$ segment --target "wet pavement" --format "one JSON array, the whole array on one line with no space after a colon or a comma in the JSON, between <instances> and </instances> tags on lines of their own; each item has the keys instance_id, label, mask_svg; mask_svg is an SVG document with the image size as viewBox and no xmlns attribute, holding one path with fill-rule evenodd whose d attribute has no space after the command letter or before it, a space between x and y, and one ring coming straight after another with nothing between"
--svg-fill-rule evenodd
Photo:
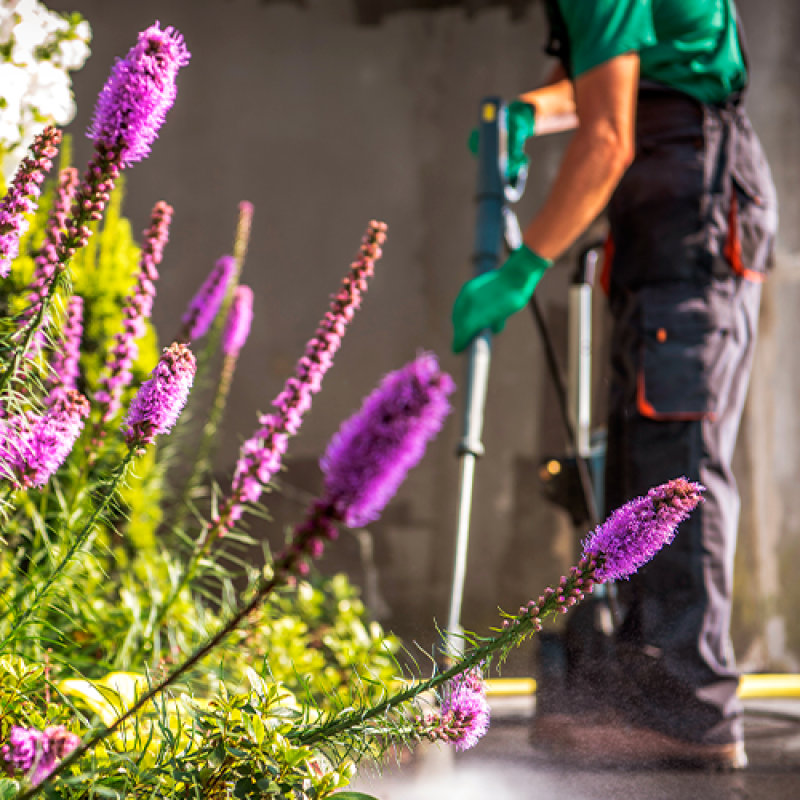
<instances>
[{"instance_id":1,"label":"wet pavement","mask_svg":"<svg viewBox=\"0 0 800 800\"><path fill-rule=\"evenodd\" d=\"M406 764L385 769L382 775L361 776L352 788L385 800L545 800L571 800L575 798L597 798L601 800L800 800L800 699L747 700L745 724L747 750L750 764L747 770L733 773L663 769L641 771L584 769L579 766L553 762L528 743L528 731L534 710L533 698L501 698L492 699L493 722L489 733L474 750L454 755L451 750L427 744Z\"/></svg>"}]
</instances>

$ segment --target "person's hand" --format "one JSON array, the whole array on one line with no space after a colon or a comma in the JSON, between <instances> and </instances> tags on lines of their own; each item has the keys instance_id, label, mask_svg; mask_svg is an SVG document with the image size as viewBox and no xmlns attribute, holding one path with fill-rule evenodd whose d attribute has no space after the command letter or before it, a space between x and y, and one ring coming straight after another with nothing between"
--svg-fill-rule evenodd
<instances>
[{"instance_id":1,"label":"person's hand","mask_svg":"<svg viewBox=\"0 0 800 800\"><path fill-rule=\"evenodd\" d=\"M511 185L515 186L521 169L529 164L529 160L525 152L525 144L535 133L535 122L534 107L528 103L516 99L507 107L507 146L508 156L506 176ZM479 150L480 135L478 129L472 129L469 139L469 150L476 156Z\"/></svg>"},{"instance_id":2,"label":"person's hand","mask_svg":"<svg viewBox=\"0 0 800 800\"><path fill-rule=\"evenodd\" d=\"M497 335L504 328L507 318L527 305L544 273L552 264L551 260L542 258L523 244L519 249L513 252L499 269L492 270L469 281L462 288L455 302L452 313L454 333L452 348L454 353L462 352L481 331L488 328Z\"/></svg>"}]
</instances>

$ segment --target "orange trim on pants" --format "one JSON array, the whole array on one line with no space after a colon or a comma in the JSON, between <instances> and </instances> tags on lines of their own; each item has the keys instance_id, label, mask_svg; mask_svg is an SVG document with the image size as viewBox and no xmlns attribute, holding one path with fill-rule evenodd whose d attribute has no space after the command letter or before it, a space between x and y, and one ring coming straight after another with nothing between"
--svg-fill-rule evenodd
<instances>
[{"instance_id":1,"label":"orange trim on pants","mask_svg":"<svg viewBox=\"0 0 800 800\"><path fill-rule=\"evenodd\" d=\"M638 413L643 417L657 421L699 421L704 419L715 420L715 414L708 412L686 412L664 413L658 412L646 398L644 370L640 367L637 377L637 395L636 400Z\"/></svg>"},{"instance_id":2,"label":"orange trim on pants","mask_svg":"<svg viewBox=\"0 0 800 800\"><path fill-rule=\"evenodd\" d=\"M728 221L728 232L723 251L724 256L735 273L747 280L758 283L763 282L766 278L765 274L748 269L743 265L741 243L738 233L738 199L734 188L731 197L731 204Z\"/></svg>"}]
</instances>

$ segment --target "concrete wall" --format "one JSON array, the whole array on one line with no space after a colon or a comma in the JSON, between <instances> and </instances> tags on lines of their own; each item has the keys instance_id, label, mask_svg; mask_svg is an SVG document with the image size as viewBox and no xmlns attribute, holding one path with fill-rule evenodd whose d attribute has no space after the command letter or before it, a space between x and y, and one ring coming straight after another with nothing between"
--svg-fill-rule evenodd
<instances>
[{"instance_id":1,"label":"concrete wall","mask_svg":"<svg viewBox=\"0 0 800 800\"><path fill-rule=\"evenodd\" d=\"M239 445L288 376L355 251L367 220L377 217L389 223L389 239L375 280L300 437L293 442L285 482L309 491L318 485L317 459L341 419L354 410L379 377L428 347L461 382L464 363L449 354L450 306L462 282L470 276L475 167L465 145L481 97L492 94L509 97L536 84L547 68L540 49L546 31L538 5L513 24L506 10L485 11L470 19L460 10L392 15L376 28L357 27L351 0L309 0L303 5L239 0L50 0L51 8L81 11L94 26L93 57L74 80L80 115L71 128L80 138L114 56L125 54L139 30L157 18L182 30L194 57L180 77L179 98L149 159L129 172L127 212L141 231L154 201L164 198L177 209L154 318L166 343L186 302L217 257L230 249L238 200L255 203L254 234L243 278L256 292L256 316L252 336L243 354L227 416L219 473L231 469ZM800 93L795 82L800 13L791 0L744 0L740 3L750 36L755 78L749 105L777 175L784 217L778 271L766 290L761 350L737 459L745 501L737 603L737 649L751 667L792 666L800 648L800 625L784 604L796 592L790 558L800 554L800 500L792 488L800 471L795 332L800 270L800 235L792 224L800 199L794 184L800 158ZM495 622L497 605L513 609L559 575L575 554L577 538L564 514L545 503L536 479L540 457L565 448L555 397L531 319L518 314L495 345L484 440L487 453L478 468L464 623L479 630ZM372 530L381 615L388 626L427 645L434 640L433 618L445 623L453 550L458 477L454 451L461 428L457 413L385 515ZM519 214L527 219L544 197L566 139L562 135L534 143L532 175ZM564 340L567 270L550 272L538 292L559 342ZM351 536L327 560L327 569L347 567L358 581L367 580L360 544ZM291 495L269 498L278 521L288 520L301 509ZM84 139L75 146L79 165L89 154ZM602 406L602 375L598 375L598 403ZM514 668L525 669L525 653Z\"/></svg>"}]
</instances>

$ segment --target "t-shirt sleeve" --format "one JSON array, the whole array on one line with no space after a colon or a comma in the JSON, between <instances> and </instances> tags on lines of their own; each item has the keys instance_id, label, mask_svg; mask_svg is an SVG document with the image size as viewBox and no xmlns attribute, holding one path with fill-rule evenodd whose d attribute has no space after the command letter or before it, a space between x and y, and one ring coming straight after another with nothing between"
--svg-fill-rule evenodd
<instances>
[{"instance_id":1,"label":"t-shirt sleeve","mask_svg":"<svg viewBox=\"0 0 800 800\"><path fill-rule=\"evenodd\" d=\"M656 44L652 7L652 0L557 0L566 25L570 47L572 74L574 78L622 54L639 51L643 48Z\"/></svg>"}]
</instances>

